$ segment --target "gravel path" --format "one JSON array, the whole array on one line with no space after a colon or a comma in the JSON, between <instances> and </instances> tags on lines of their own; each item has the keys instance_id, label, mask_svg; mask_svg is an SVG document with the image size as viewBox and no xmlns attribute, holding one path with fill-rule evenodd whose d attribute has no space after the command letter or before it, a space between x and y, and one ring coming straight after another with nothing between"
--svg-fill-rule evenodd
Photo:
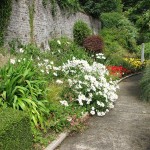
<instances>
[{"instance_id":1,"label":"gravel path","mask_svg":"<svg viewBox=\"0 0 150 150\"><path fill-rule=\"evenodd\" d=\"M88 120L89 124L89 128L82 133L80 133L67 137L65 140L57 150L150 150L150 104L145 102L140 101L139 95L140 93L139 85L139 81L141 77L141 75L137 75L124 80L120 84L119 98L115 105L115 108L109 112L106 116L102 117L92 117Z\"/></svg>"}]
</instances>

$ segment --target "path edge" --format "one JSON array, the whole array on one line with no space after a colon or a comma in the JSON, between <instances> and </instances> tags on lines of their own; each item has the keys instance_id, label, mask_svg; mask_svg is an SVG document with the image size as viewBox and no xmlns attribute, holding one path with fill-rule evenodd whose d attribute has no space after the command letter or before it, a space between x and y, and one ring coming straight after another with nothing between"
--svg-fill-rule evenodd
<instances>
[{"instance_id":1,"label":"path edge","mask_svg":"<svg viewBox=\"0 0 150 150\"><path fill-rule=\"evenodd\" d=\"M64 140L71 132L71 130L64 132L59 134L57 138L48 145L44 150L55 150ZM89 114L87 111L85 114L84 113L80 119L82 120L80 121L84 121L89 115Z\"/></svg>"},{"instance_id":2,"label":"path edge","mask_svg":"<svg viewBox=\"0 0 150 150\"><path fill-rule=\"evenodd\" d=\"M142 74L142 72L136 72L138 73L134 73L126 76L122 78L117 81L118 84L124 80L130 77L137 75Z\"/></svg>"}]
</instances>

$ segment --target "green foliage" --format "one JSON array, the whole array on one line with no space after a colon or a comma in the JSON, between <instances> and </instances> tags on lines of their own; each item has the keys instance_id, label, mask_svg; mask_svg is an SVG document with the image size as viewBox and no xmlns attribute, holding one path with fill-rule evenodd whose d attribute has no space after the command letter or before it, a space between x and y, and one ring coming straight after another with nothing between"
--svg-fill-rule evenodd
<instances>
[{"instance_id":1,"label":"green foliage","mask_svg":"<svg viewBox=\"0 0 150 150\"><path fill-rule=\"evenodd\" d=\"M109 28L111 29L104 28L100 33L101 36L103 37L105 46L105 51L104 51L106 55L110 55L114 53L122 51L123 52L127 51L125 49L124 47L123 49L123 45L120 45L124 42L126 42L122 40L124 39L120 39L118 36L119 33L118 33L116 28Z\"/></svg>"},{"instance_id":2,"label":"green foliage","mask_svg":"<svg viewBox=\"0 0 150 150\"><path fill-rule=\"evenodd\" d=\"M121 0L98 0L100 1L94 0L79 0L80 3L82 7L85 11L86 12L96 18L99 18L100 14L104 12L120 12L122 11L122 7Z\"/></svg>"},{"instance_id":3,"label":"green foliage","mask_svg":"<svg viewBox=\"0 0 150 150\"><path fill-rule=\"evenodd\" d=\"M80 10L80 8L79 1L77 0L56 0L59 6L64 10L69 10L69 12L73 13L74 12L78 12L76 11Z\"/></svg>"},{"instance_id":4,"label":"green foliage","mask_svg":"<svg viewBox=\"0 0 150 150\"><path fill-rule=\"evenodd\" d=\"M18 38L14 39L13 39L8 43L9 45L11 55L12 54L16 54L17 49L21 47L22 46L21 41L20 42Z\"/></svg>"},{"instance_id":5,"label":"green foliage","mask_svg":"<svg viewBox=\"0 0 150 150\"><path fill-rule=\"evenodd\" d=\"M23 59L18 59L18 61L14 65L9 63L4 67L0 70L0 105L3 107L13 107L14 109L23 110L29 113L30 114L30 118L35 126L37 127L40 125L42 129L43 128L45 127L45 119L47 115L49 112L48 108L46 107L48 102L46 99L46 88L45 90L46 83L42 76L40 74L36 67L34 67L32 60L30 60L25 58ZM12 64L13 62L14 64L14 60L10 60Z\"/></svg>"},{"instance_id":6,"label":"green foliage","mask_svg":"<svg viewBox=\"0 0 150 150\"><path fill-rule=\"evenodd\" d=\"M0 149L7 150L31 150L32 148L32 142L33 140L31 131L30 122L28 115L23 112L11 109L12 108L8 108L6 109L0 109L0 121L1 119L0 128Z\"/></svg>"},{"instance_id":7,"label":"green foliage","mask_svg":"<svg viewBox=\"0 0 150 150\"><path fill-rule=\"evenodd\" d=\"M42 0L42 3L45 8L46 8L46 7L48 3L48 1L50 1L51 5L51 11L53 16L55 16L57 12L57 3L58 5L61 9L66 11L67 9L67 12L72 13L76 12L80 10L80 6L78 0L46 0Z\"/></svg>"},{"instance_id":8,"label":"green foliage","mask_svg":"<svg viewBox=\"0 0 150 150\"><path fill-rule=\"evenodd\" d=\"M139 42L149 42L150 40L150 10L145 11L141 16L140 15L136 21L136 23L135 23L138 28L140 29L140 33L141 33L139 37Z\"/></svg>"},{"instance_id":9,"label":"green foliage","mask_svg":"<svg viewBox=\"0 0 150 150\"><path fill-rule=\"evenodd\" d=\"M78 58L79 59L88 59L90 62L91 58L88 55L83 48L80 47L70 40L64 37L60 39L55 39L50 41L49 43L51 50L52 55L51 56L55 63L55 64L60 65L61 65L74 57Z\"/></svg>"},{"instance_id":10,"label":"green foliage","mask_svg":"<svg viewBox=\"0 0 150 150\"><path fill-rule=\"evenodd\" d=\"M135 50L136 44L136 40L138 36L138 34L137 30L134 26L126 17L121 14L115 12L113 13L103 13L101 16L101 18L103 25L104 30L102 34L105 38L106 35L108 38L107 34L109 34L111 38L112 42L116 41L123 47L128 50L130 51L128 52L134 52Z\"/></svg>"},{"instance_id":11,"label":"green foliage","mask_svg":"<svg viewBox=\"0 0 150 150\"><path fill-rule=\"evenodd\" d=\"M91 35L91 30L86 23L80 20L78 20L74 25L73 30L73 34L75 43L76 43L80 45L84 44L83 43L83 41L87 36Z\"/></svg>"},{"instance_id":12,"label":"green foliage","mask_svg":"<svg viewBox=\"0 0 150 150\"><path fill-rule=\"evenodd\" d=\"M150 22L150 9L149 11L150 5L149 0L143 0L137 1L131 0L131 3L130 1L126 4L127 3L123 1L126 12L125 12L129 19L138 27L140 34L138 41L139 45L140 44L144 42L149 42L150 38L150 24L149 26Z\"/></svg>"},{"instance_id":13,"label":"green foliage","mask_svg":"<svg viewBox=\"0 0 150 150\"><path fill-rule=\"evenodd\" d=\"M148 43L143 43L145 44L144 55L145 59L150 59L150 42ZM140 46L137 46L138 56L141 57L141 53L142 45L138 45Z\"/></svg>"},{"instance_id":14,"label":"green foliage","mask_svg":"<svg viewBox=\"0 0 150 150\"><path fill-rule=\"evenodd\" d=\"M143 76L140 84L141 86L141 92L142 100L150 101L150 64L148 64L146 68Z\"/></svg>"},{"instance_id":15,"label":"green foliage","mask_svg":"<svg viewBox=\"0 0 150 150\"><path fill-rule=\"evenodd\" d=\"M124 54L122 51L118 51L117 53L107 54L107 58L105 62L106 66L107 65L122 66L128 68L129 68L128 65L129 67L128 63L123 60Z\"/></svg>"},{"instance_id":16,"label":"green foliage","mask_svg":"<svg viewBox=\"0 0 150 150\"><path fill-rule=\"evenodd\" d=\"M42 0L42 3L44 7L45 9L47 5L49 0Z\"/></svg>"},{"instance_id":17,"label":"green foliage","mask_svg":"<svg viewBox=\"0 0 150 150\"><path fill-rule=\"evenodd\" d=\"M1 17L0 23L1 21L0 26L0 45L1 47L4 43L4 38L5 32L7 28L9 22L10 14L11 16L12 6L12 0L1 0L0 3L0 19Z\"/></svg>"},{"instance_id":18,"label":"green foliage","mask_svg":"<svg viewBox=\"0 0 150 150\"><path fill-rule=\"evenodd\" d=\"M42 55L41 51L36 45L32 44L27 44L29 45L25 45L21 47L24 49L24 55L26 55L28 57L36 58L38 56Z\"/></svg>"},{"instance_id":19,"label":"green foliage","mask_svg":"<svg viewBox=\"0 0 150 150\"><path fill-rule=\"evenodd\" d=\"M33 43L34 43L34 21L35 7L34 9L35 5L35 0L33 0L31 5L30 5L28 9L29 9L29 17L30 31L30 42Z\"/></svg>"}]
</instances>

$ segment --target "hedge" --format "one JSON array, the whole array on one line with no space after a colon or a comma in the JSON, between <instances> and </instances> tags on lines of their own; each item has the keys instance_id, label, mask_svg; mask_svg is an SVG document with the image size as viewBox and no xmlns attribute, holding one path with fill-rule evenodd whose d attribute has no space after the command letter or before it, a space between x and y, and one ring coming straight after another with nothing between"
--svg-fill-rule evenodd
<instances>
[{"instance_id":1,"label":"hedge","mask_svg":"<svg viewBox=\"0 0 150 150\"><path fill-rule=\"evenodd\" d=\"M32 148L32 135L31 131L30 122L27 114L23 112L9 108L5 108L7 109L0 109L0 150L31 150Z\"/></svg>"}]
</instances>

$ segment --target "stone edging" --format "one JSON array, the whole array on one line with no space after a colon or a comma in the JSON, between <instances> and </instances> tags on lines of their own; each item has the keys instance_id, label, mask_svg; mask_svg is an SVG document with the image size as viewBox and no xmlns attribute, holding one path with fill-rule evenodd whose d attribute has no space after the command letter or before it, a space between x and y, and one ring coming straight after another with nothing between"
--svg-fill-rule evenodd
<instances>
[{"instance_id":1,"label":"stone edging","mask_svg":"<svg viewBox=\"0 0 150 150\"><path fill-rule=\"evenodd\" d=\"M47 146L44 150L53 150L58 147L69 134L71 131L68 131L64 132L60 134L59 135L56 140L55 140ZM88 118L89 113L87 112L84 114L83 115L81 118L81 122L84 122L82 121L86 120L87 116Z\"/></svg>"},{"instance_id":2,"label":"stone edging","mask_svg":"<svg viewBox=\"0 0 150 150\"><path fill-rule=\"evenodd\" d=\"M126 80L124 79L137 75L141 74L143 72L137 72L139 73L134 73L124 77L119 80L118 81L118 85L122 80Z\"/></svg>"},{"instance_id":3,"label":"stone edging","mask_svg":"<svg viewBox=\"0 0 150 150\"><path fill-rule=\"evenodd\" d=\"M59 135L56 140L55 140L47 146L44 150L53 150L58 147L69 134L71 131L66 131L68 132L64 132L60 134ZM132 76L137 75L142 73L143 72L139 72L137 73L131 74L120 79L118 82L119 83L123 80ZM90 114L86 113L81 117L81 120L83 120Z\"/></svg>"}]
</instances>

